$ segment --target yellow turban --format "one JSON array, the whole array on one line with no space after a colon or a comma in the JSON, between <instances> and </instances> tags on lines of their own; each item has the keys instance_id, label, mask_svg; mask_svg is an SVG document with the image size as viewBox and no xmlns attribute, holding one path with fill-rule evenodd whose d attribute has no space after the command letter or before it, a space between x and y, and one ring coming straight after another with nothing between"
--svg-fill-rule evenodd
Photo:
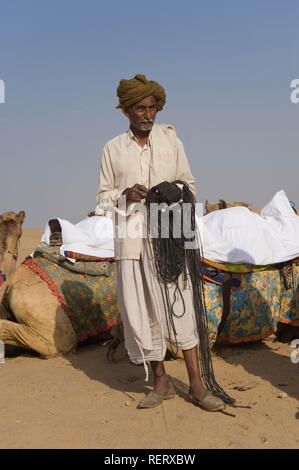
<instances>
[{"instance_id":1,"label":"yellow turban","mask_svg":"<svg viewBox=\"0 0 299 470\"><path fill-rule=\"evenodd\" d=\"M145 76L138 74L134 78L127 80L124 79L120 80L119 85L117 89L117 95L119 99L119 108L123 108L131 106L137 103L147 97L152 96L156 99L157 103L157 107L158 111L161 111L166 101L166 96L164 88L158 83L154 81L147 80Z\"/></svg>"}]
</instances>

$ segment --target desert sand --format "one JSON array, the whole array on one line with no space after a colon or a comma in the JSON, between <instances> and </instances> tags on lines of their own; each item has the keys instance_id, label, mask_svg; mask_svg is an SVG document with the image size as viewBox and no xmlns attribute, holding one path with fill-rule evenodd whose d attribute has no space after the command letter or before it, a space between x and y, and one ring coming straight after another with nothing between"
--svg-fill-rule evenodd
<instances>
[{"instance_id":1,"label":"desert sand","mask_svg":"<svg viewBox=\"0 0 299 470\"><path fill-rule=\"evenodd\" d=\"M118 355L119 363L113 364L106 361L106 346L95 344L78 348L77 354L45 360L29 353L7 358L5 363L0 365L0 395L1 399L0 416L0 448L99 448L103 449L144 448L171 449L175 448L190 449L215 448L240 449L299 448L299 364L293 364L290 359L291 347L287 344L277 343L272 335L262 342L232 347L216 348L213 353L214 367L218 381L236 400L240 408L227 407L227 411L235 416L206 412L187 401L187 374L182 360L168 361L166 365L167 372L172 379L178 393L174 399L166 401L158 408L146 410L136 409L137 403L150 388L151 382L145 384L143 367L131 365L123 349ZM25 230L21 242L20 261L38 245L41 230Z\"/></svg>"}]
</instances>

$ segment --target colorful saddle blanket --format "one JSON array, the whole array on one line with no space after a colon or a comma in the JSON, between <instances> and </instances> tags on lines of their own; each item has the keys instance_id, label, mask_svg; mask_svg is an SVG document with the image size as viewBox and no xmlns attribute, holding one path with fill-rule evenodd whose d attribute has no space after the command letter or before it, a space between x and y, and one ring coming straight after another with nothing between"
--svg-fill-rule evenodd
<instances>
[{"instance_id":1,"label":"colorful saddle blanket","mask_svg":"<svg viewBox=\"0 0 299 470\"><path fill-rule=\"evenodd\" d=\"M70 319L79 343L90 337L94 336L109 329L120 322L120 310L117 303L115 265L115 263L103 262L97 263L101 275L91 275L72 271L42 256L38 256L34 258L27 258L23 263L39 275L48 285L51 290L67 313Z\"/></svg>"},{"instance_id":2,"label":"colorful saddle blanket","mask_svg":"<svg viewBox=\"0 0 299 470\"><path fill-rule=\"evenodd\" d=\"M231 274L234 280L238 278L240 283L237 288L236 284L231 284L229 313L220 332L219 328L224 309L223 294L223 287L220 283L216 283L210 278L204 287L209 326L210 338L213 344L217 339L217 343L228 344L260 340L270 335L276 330L278 322L299 326L299 264L291 263L285 269L279 265L274 265L262 270L251 272L246 272L246 268L239 265L239 272Z\"/></svg>"},{"instance_id":3,"label":"colorful saddle blanket","mask_svg":"<svg viewBox=\"0 0 299 470\"><path fill-rule=\"evenodd\" d=\"M299 326L299 265L295 263L288 264L286 269L279 265L256 267L248 265L222 265L212 262L207 262L204 271L205 282L204 288L209 327L210 343L229 344L260 340L271 334L276 330L278 322ZM27 259L23 262L44 280L65 310L70 318L79 342L106 330L120 322L120 309L117 302L115 262L81 262L74 266L63 259L49 259L56 254L36 252L36 257ZM223 298L223 285L227 276L231 276L229 313L223 322L224 303ZM83 270L83 273L71 271L70 269ZM89 274L85 272L87 265Z\"/></svg>"}]
</instances>

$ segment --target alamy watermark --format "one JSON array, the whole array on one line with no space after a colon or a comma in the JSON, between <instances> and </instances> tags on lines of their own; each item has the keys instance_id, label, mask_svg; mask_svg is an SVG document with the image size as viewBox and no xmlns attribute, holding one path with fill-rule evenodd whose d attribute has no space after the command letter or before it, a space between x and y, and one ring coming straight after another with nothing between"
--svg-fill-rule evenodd
<instances>
[{"instance_id":1,"label":"alamy watermark","mask_svg":"<svg viewBox=\"0 0 299 470\"><path fill-rule=\"evenodd\" d=\"M299 339L295 339L291 341L290 346L295 350L291 352L290 358L292 363L294 364L298 364L299 362Z\"/></svg>"},{"instance_id":2,"label":"alamy watermark","mask_svg":"<svg viewBox=\"0 0 299 470\"><path fill-rule=\"evenodd\" d=\"M4 104L5 102L5 85L4 81L0 79L0 104Z\"/></svg>"},{"instance_id":3,"label":"alamy watermark","mask_svg":"<svg viewBox=\"0 0 299 470\"><path fill-rule=\"evenodd\" d=\"M290 86L293 90L290 95L290 97L291 103L296 104L298 104L299 102L299 79L295 79L291 82Z\"/></svg>"},{"instance_id":4,"label":"alamy watermark","mask_svg":"<svg viewBox=\"0 0 299 470\"><path fill-rule=\"evenodd\" d=\"M4 342L0 340L0 364L5 362L5 346Z\"/></svg>"},{"instance_id":5,"label":"alamy watermark","mask_svg":"<svg viewBox=\"0 0 299 470\"><path fill-rule=\"evenodd\" d=\"M150 233L150 238L172 238L176 239L181 238L184 240L184 249L190 249L199 248L199 242L203 235L203 225L200 218L203 214L203 203L197 203L193 204L189 203L184 203L180 201L169 205L166 203L150 203L149 209L142 203L131 203L127 204L126 196L121 196L118 201L117 207L113 207L109 205L109 200L106 201L102 199L100 208L112 214L114 230L114 237L118 239L130 239L147 238ZM103 229L101 237L105 238L107 235ZM107 226L108 231L110 226Z\"/></svg>"}]
</instances>

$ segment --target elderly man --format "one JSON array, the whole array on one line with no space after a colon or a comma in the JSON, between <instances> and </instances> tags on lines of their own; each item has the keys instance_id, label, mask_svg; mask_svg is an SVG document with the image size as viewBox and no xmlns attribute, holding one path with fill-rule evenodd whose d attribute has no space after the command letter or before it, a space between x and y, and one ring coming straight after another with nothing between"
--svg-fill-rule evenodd
<instances>
[{"instance_id":1,"label":"elderly man","mask_svg":"<svg viewBox=\"0 0 299 470\"><path fill-rule=\"evenodd\" d=\"M115 242L115 254L117 266L117 280L119 300L124 328L125 344L132 362L138 364L143 363L147 372L146 362L150 362L154 378L154 389L140 401L138 408L151 408L160 404L163 400L173 398L175 392L166 374L163 361L166 351L166 339L176 343L183 353L188 373L190 385L189 399L195 404L208 411L219 411L225 407L224 402L206 389L201 379L197 351L198 338L191 289L183 289L183 299L177 300L178 304L184 302L186 312L183 317L173 319L175 330L175 339L168 327L161 286L155 273L148 240L139 234L135 236L122 238L116 235ZM119 212L122 199L126 198L127 207L143 202L150 188L164 181L171 182L178 180L186 182L193 193L195 193L194 179L191 173L182 142L177 137L174 127L170 125L159 125L154 123L158 111L162 110L166 100L165 92L162 86L156 82L147 80L144 75L137 75L129 80L121 80L117 92L119 107L130 122L129 130L106 143L102 156L96 213L100 214L102 210L113 207ZM142 218L134 213L126 213L125 218L128 225L142 222ZM171 296L175 295L169 286Z\"/></svg>"}]
</instances>

